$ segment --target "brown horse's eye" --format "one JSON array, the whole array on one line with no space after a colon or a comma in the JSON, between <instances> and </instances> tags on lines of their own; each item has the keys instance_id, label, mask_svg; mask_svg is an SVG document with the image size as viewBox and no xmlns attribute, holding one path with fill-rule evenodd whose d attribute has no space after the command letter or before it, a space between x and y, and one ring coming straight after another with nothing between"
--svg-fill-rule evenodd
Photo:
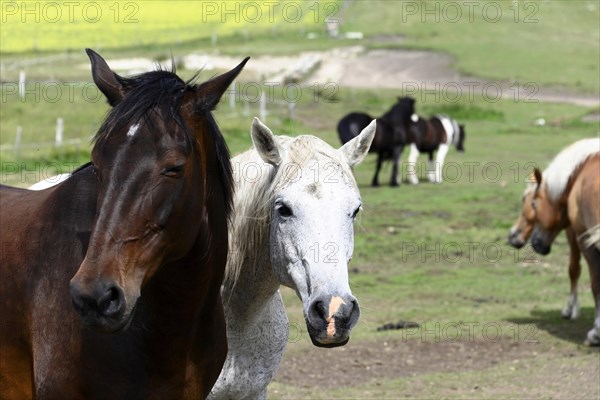
<instances>
[{"instance_id":1,"label":"brown horse's eye","mask_svg":"<svg viewBox=\"0 0 600 400\"><path fill-rule=\"evenodd\" d=\"M162 171L161 170L161 175L173 178L177 178L181 176L185 166L185 164L181 164L179 165L178 165L166 168Z\"/></svg>"},{"instance_id":2,"label":"brown horse's eye","mask_svg":"<svg viewBox=\"0 0 600 400\"><path fill-rule=\"evenodd\" d=\"M97 179L97 180L101 181L101 175L99 170L95 164L92 164L92 172Z\"/></svg>"}]
</instances>

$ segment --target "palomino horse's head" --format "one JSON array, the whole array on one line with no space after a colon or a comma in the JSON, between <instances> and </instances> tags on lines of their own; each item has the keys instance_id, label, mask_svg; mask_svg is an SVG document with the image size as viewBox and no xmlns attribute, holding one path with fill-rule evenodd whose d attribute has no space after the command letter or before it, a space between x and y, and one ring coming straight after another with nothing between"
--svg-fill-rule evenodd
<instances>
[{"instance_id":1,"label":"palomino horse's head","mask_svg":"<svg viewBox=\"0 0 600 400\"><path fill-rule=\"evenodd\" d=\"M178 260L187 255L198 239L199 233L207 220L223 213L225 225L232 192L231 168L226 146L210 113L228 86L238 74L247 60L231 71L198 85L186 83L173 73L159 70L128 78L121 77L114 73L99 55L88 49L94 81L113 107L97 134L92 152L92 160L99 183L96 218L85 258L70 284L73 303L87 325L106 331L127 329L143 286L166 263ZM206 210L206 200L215 192L222 193L225 200L224 210Z\"/></svg>"},{"instance_id":2,"label":"palomino horse's head","mask_svg":"<svg viewBox=\"0 0 600 400\"><path fill-rule=\"evenodd\" d=\"M375 133L375 120L357 136L339 149L335 149L314 136L302 136L295 138L277 137L256 118L252 126L252 137L256 150L264 161L275 167L270 207L271 218L270 231L270 254L272 267L282 284L294 289L302 302L306 325L313 344L325 347L334 347L348 343L350 331L357 322L360 313L358 304L349 287L348 265L353 253L353 223L361 208L361 198L351 168L360 162L367 154Z\"/></svg>"},{"instance_id":3,"label":"palomino horse's head","mask_svg":"<svg viewBox=\"0 0 600 400\"><path fill-rule=\"evenodd\" d=\"M535 226L532 233L531 242L533 249L538 253L544 255L550 253L552 243L561 230L567 227L568 223L568 216L566 210L566 206L557 199L550 198L546 186L542 180L542 174L537 167L534 171L535 180L537 184L534 191L532 204L535 214Z\"/></svg>"},{"instance_id":4,"label":"palomino horse's head","mask_svg":"<svg viewBox=\"0 0 600 400\"><path fill-rule=\"evenodd\" d=\"M508 241L510 245L518 249L522 248L529 239L533 230L535 223L535 211L533 207L533 198L536 186L532 181L526 188L522 197L522 208L521 213L509 232ZM533 176L530 178L534 179Z\"/></svg>"}]
</instances>

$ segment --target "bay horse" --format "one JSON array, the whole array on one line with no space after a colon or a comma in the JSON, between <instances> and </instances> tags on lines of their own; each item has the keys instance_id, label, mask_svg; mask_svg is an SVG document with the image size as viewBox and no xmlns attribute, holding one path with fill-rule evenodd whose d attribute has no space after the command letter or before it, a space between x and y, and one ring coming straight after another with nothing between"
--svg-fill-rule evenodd
<instances>
[{"instance_id":1,"label":"bay horse","mask_svg":"<svg viewBox=\"0 0 600 400\"><path fill-rule=\"evenodd\" d=\"M536 168L534 172L536 185L534 191L532 205L535 212L535 224L531 237L532 248L538 253L544 255L550 253L552 243L561 230L571 227L580 249L588 264L593 295L595 303L596 317L592 329L588 332L585 343L589 345L600 345L600 201L600 152L600 138L580 140L569 146L558 154L543 174Z\"/></svg>"},{"instance_id":2,"label":"bay horse","mask_svg":"<svg viewBox=\"0 0 600 400\"><path fill-rule=\"evenodd\" d=\"M359 318L359 306L349 287L348 264L353 254L353 223L361 207L361 197L351 170L365 157L375 134L375 120L356 137L336 150L317 137L305 135L293 138L273 135L256 117L252 124L251 134L254 148L232 159L236 184L233 219L230 231L231 252L223 285L223 301L226 317L229 352L221 374L208 399L265 399L267 386L277 371L288 340L288 321L279 288L284 285L295 290L302 303L308 333L313 344L320 347L335 347L347 344L351 330Z\"/></svg>"},{"instance_id":3,"label":"bay horse","mask_svg":"<svg viewBox=\"0 0 600 400\"><path fill-rule=\"evenodd\" d=\"M233 177L227 148L211 112L248 59L230 71L199 85L181 80L174 72L159 70L127 78L116 75L96 52L86 49L91 62L93 79L112 107L95 138L91 162L63 182L46 190L30 191L1 186L0 205L2 252L0 259L0 304L2 322L0 337L0 385L3 399L197 399L206 397L217 378L227 352L225 324L220 294L228 250L227 230L233 195Z\"/></svg>"},{"instance_id":4,"label":"bay horse","mask_svg":"<svg viewBox=\"0 0 600 400\"><path fill-rule=\"evenodd\" d=\"M508 243L513 247L520 250L529 240L534 228L536 220L536 215L533 206L533 197L536 187L534 174L532 173L521 200L522 204L521 213L509 232L508 239ZM581 263L580 265L581 254L575 233L570 226L565 228L565 232L569 246L570 252L568 271L570 282L570 291L566 305L561 311L561 316L566 319L574 320L578 318L580 313L580 307L578 299L578 283L581 273Z\"/></svg>"},{"instance_id":5,"label":"bay horse","mask_svg":"<svg viewBox=\"0 0 600 400\"><path fill-rule=\"evenodd\" d=\"M407 174L408 181L412 184L419 184L418 173L417 160L420 153L428 153L429 157L427 171L427 175L430 182L437 183L442 183L442 169L449 147L454 144L458 152L464 152L465 131L464 126L459 124L454 120L444 115L437 115L427 119L416 116L410 126L409 131L410 151L408 159ZM435 162L432 157L437 150Z\"/></svg>"},{"instance_id":6,"label":"bay horse","mask_svg":"<svg viewBox=\"0 0 600 400\"><path fill-rule=\"evenodd\" d=\"M398 97L396 102L389 111L379 118L377 118L377 130L369 151L378 155L375 173L372 182L372 186L379 186L378 175L384 160L388 159L392 159L393 163L392 173L390 183L391 186L398 186L398 169L401 155L405 145L409 144L408 132L410 123L414 113L414 108L415 98L408 97ZM350 140L358 135L361 131L367 127L374 118L368 114L360 112L354 112L348 114L341 119L337 126L338 135L342 144L346 143Z\"/></svg>"}]
</instances>

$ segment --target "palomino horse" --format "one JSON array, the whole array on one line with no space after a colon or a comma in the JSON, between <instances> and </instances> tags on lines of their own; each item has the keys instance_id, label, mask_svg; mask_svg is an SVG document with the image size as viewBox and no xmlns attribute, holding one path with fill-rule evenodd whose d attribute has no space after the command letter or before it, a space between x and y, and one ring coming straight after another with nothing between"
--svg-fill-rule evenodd
<instances>
[{"instance_id":1,"label":"palomino horse","mask_svg":"<svg viewBox=\"0 0 600 400\"><path fill-rule=\"evenodd\" d=\"M390 184L392 186L398 186L398 168L401 155L406 144L410 143L408 136L409 125L414 114L414 106L415 100L410 97L399 97L396 104L385 114L381 117L377 119L377 130L371 146L368 152L376 152L378 156L376 170L372 182L372 186L379 186L378 175L384 160L389 159L393 159L393 166ZM353 112L343 117L339 122L337 128L340 139L343 145L359 134L374 119L366 113Z\"/></svg>"},{"instance_id":2,"label":"palomino horse","mask_svg":"<svg viewBox=\"0 0 600 400\"><path fill-rule=\"evenodd\" d=\"M511 246L518 249L522 248L528 241L534 228L536 220L536 215L533 206L533 197L536 185L534 176L532 173L529 185L528 183L522 197L522 208L521 213L509 232L508 241ZM562 317L568 319L578 319L580 308L578 300L578 283L581 273L581 266L580 262L581 254L575 233L569 225L565 230L570 249L570 256L568 269L570 281L570 292L567 303L561 312Z\"/></svg>"},{"instance_id":3,"label":"palomino horse","mask_svg":"<svg viewBox=\"0 0 600 400\"><path fill-rule=\"evenodd\" d=\"M593 328L587 333L586 344L600 345L600 201L600 147L600 139L594 138L577 141L559 153L542 175L538 168L534 171L536 183L534 191L532 205L535 211L536 222L531 238L532 247L538 253L544 255L550 252L552 243L560 231L568 227L572 229L581 251L588 263L592 289L596 310L596 317Z\"/></svg>"},{"instance_id":4,"label":"palomino horse","mask_svg":"<svg viewBox=\"0 0 600 400\"><path fill-rule=\"evenodd\" d=\"M353 222L361 207L361 199L351 169L365 157L375 134L375 120L356 137L337 151L315 136L301 136L294 138L273 135L257 118L252 123L252 137L255 148L233 158L236 181L233 221L230 231L231 254L228 261L223 293L229 352L223 369L209 399L265 399L267 386L276 373L288 339L288 321L279 289L281 284L294 289L302 302L308 333L314 345L322 347L333 347L347 344L351 330L359 318L359 306L349 287L347 265L353 254Z\"/></svg>"},{"instance_id":5,"label":"palomino horse","mask_svg":"<svg viewBox=\"0 0 600 400\"><path fill-rule=\"evenodd\" d=\"M442 183L442 169L445 158L450 146L454 144L458 152L463 152L464 148L465 132L464 125L459 125L455 120L443 115L437 115L427 120L417 116L411 125L409 130L410 152L408 159L407 172L408 181L412 184L419 184L417 162L420 152L428 153L429 157L429 161L427 171L427 175L430 182L438 183ZM437 151L435 162L433 160L433 154Z\"/></svg>"},{"instance_id":6,"label":"palomino horse","mask_svg":"<svg viewBox=\"0 0 600 400\"><path fill-rule=\"evenodd\" d=\"M184 82L172 72L154 71L126 79L115 74L98 54L88 49L94 81L113 107L98 132L92 152L92 162L61 183L47 190L31 191L2 187L0 193L1 240L3 245L0 263L0 302L2 325L0 336L0 380L3 399L114 399L196 399L205 397L216 380L226 356L226 334L220 291L228 250L227 226L233 195L233 178L227 148L210 112L247 60L231 71L198 85Z\"/></svg>"}]
</instances>

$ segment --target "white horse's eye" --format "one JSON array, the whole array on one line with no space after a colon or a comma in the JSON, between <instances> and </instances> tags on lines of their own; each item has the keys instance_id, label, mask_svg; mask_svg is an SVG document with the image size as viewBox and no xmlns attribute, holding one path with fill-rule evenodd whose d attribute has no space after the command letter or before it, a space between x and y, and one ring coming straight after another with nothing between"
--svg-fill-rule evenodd
<instances>
[{"instance_id":1,"label":"white horse's eye","mask_svg":"<svg viewBox=\"0 0 600 400\"><path fill-rule=\"evenodd\" d=\"M352 215L353 220L355 218L356 218L361 209L361 206L360 206L356 208Z\"/></svg>"},{"instance_id":2,"label":"white horse's eye","mask_svg":"<svg viewBox=\"0 0 600 400\"><path fill-rule=\"evenodd\" d=\"M281 217L284 218L288 218L292 216L293 214L291 208L284 204L279 204L276 208L276 209Z\"/></svg>"}]
</instances>

